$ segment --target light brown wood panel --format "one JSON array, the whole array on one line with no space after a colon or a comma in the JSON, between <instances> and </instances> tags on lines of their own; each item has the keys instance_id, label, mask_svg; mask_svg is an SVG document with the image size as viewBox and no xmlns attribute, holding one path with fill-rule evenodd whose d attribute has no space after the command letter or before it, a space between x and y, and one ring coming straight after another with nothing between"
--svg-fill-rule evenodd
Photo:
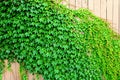
<instances>
[{"instance_id":1,"label":"light brown wood panel","mask_svg":"<svg viewBox=\"0 0 120 80\"><path fill-rule=\"evenodd\" d=\"M11 64L11 68L9 70L8 67L8 62L9 61L5 60L5 67L3 75L2 80L20 80L19 66L20 65L16 62Z\"/></svg>"},{"instance_id":2,"label":"light brown wood panel","mask_svg":"<svg viewBox=\"0 0 120 80\"><path fill-rule=\"evenodd\" d=\"M113 23L112 20L113 13L112 12L112 6L113 8L112 3L113 0L107 0L107 21L112 24Z\"/></svg>"},{"instance_id":3,"label":"light brown wood panel","mask_svg":"<svg viewBox=\"0 0 120 80\"><path fill-rule=\"evenodd\" d=\"M76 0L76 9L78 9L82 7L82 0Z\"/></svg>"},{"instance_id":4,"label":"light brown wood panel","mask_svg":"<svg viewBox=\"0 0 120 80\"><path fill-rule=\"evenodd\" d=\"M119 3L118 6L119 6L118 11L118 33L120 33L120 0L117 2Z\"/></svg>"},{"instance_id":5,"label":"light brown wood panel","mask_svg":"<svg viewBox=\"0 0 120 80\"><path fill-rule=\"evenodd\" d=\"M88 8L88 0L83 0L81 1L82 3L81 7L84 8Z\"/></svg>"},{"instance_id":6,"label":"light brown wood panel","mask_svg":"<svg viewBox=\"0 0 120 80\"><path fill-rule=\"evenodd\" d=\"M38 80L36 76L38 75L33 75L29 73L28 74L28 80ZM38 76L39 80L44 80L42 76L43 75L40 75Z\"/></svg>"},{"instance_id":7,"label":"light brown wood panel","mask_svg":"<svg viewBox=\"0 0 120 80\"><path fill-rule=\"evenodd\" d=\"M34 80L34 75L30 74L29 72L28 74L28 80Z\"/></svg>"},{"instance_id":8,"label":"light brown wood panel","mask_svg":"<svg viewBox=\"0 0 120 80\"><path fill-rule=\"evenodd\" d=\"M102 18L106 20L107 18L107 4L106 0L101 0L101 18Z\"/></svg>"},{"instance_id":9,"label":"light brown wood panel","mask_svg":"<svg viewBox=\"0 0 120 80\"><path fill-rule=\"evenodd\" d=\"M19 64L16 62L11 64L11 71L13 76L14 74L14 79L16 80L20 80L20 75L19 68Z\"/></svg>"},{"instance_id":10,"label":"light brown wood panel","mask_svg":"<svg viewBox=\"0 0 120 80\"><path fill-rule=\"evenodd\" d=\"M20 74L20 69L19 71L20 67L20 66L17 62L11 63L11 66L8 70L8 62L9 61L5 60L5 68L2 76L2 80L22 80ZM33 74L28 73L28 80L38 80L36 77L36 75L31 75ZM40 74L39 76L39 80L44 80L42 76Z\"/></svg>"},{"instance_id":11,"label":"light brown wood panel","mask_svg":"<svg viewBox=\"0 0 120 80\"><path fill-rule=\"evenodd\" d=\"M88 7L93 13L94 9L94 0L89 0L88 3L89 4Z\"/></svg>"},{"instance_id":12,"label":"light brown wood panel","mask_svg":"<svg viewBox=\"0 0 120 80\"><path fill-rule=\"evenodd\" d=\"M69 8L74 9L76 9L76 0L69 0Z\"/></svg>"},{"instance_id":13,"label":"light brown wood panel","mask_svg":"<svg viewBox=\"0 0 120 80\"><path fill-rule=\"evenodd\" d=\"M118 31L118 23L119 25L118 21L118 17L120 14L118 16L118 7L119 5L118 4L119 0L114 0L114 4L113 17L113 31L114 29L117 33Z\"/></svg>"},{"instance_id":14,"label":"light brown wood panel","mask_svg":"<svg viewBox=\"0 0 120 80\"><path fill-rule=\"evenodd\" d=\"M100 4L101 6L100 0L94 0L94 13L98 16L100 17L101 15L101 8Z\"/></svg>"}]
</instances>

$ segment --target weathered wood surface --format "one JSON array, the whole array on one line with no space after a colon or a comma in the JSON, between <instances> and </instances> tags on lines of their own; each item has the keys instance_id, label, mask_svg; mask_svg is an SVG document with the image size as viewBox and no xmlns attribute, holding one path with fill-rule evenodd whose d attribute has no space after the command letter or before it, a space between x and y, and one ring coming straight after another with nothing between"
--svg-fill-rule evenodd
<instances>
[{"instance_id":1,"label":"weathered wood surface","mask_svg":"<svg viewBox=\"0 0 120 80\"><path fill-rule=\"evenodd\" d=\"M10 70L8 70L8 61L6 59L5 64L5 68L2 76L2 80L20 80L19 66L19 64L17 63L12 63L11 66Z\"/></svg>"},{"instance_id":2,"label":"weathered wood surface","mask_svg":"<svg viewBox=\"0 0 120 80\"><path fill-rule=\"evenodd\" d=\"M10 69L8 69L8 62L9 61L5 60L5 66L2 76L2 80L22 80L20 72L20 65L16 62L12 63ZM38 80L36 77L36 75L33 75L29 73L26 73L28 80ZM39 79L40 80L44 80L40 74Z\"/></svg>"},{"instance_id":3,"label":"weathered wood surface","mask_svg":"<svg viewBox=\"0 0 120 80\"><path fill-rule=\"evenodd\" d=\"M120 9L119 5L120 7L120 1L118 0L63 0L62 4L63 2L63 4L68 6L68 7L72 9L87 8L91 10L94 14L102 18L103 19L107 20L111 25L111 28L115 31L120 33L120 27L119 29L120 24L119 20L120 14L120 10L117 9Z\"/></svg>"},{"instance_id":4,"label":"weathered wood surface","mask_svg":"<svg viewBox=\"0 0 120 80\"><path fill-rule=\"evenodd\" d=\"M62 2L62 4L67 5L68 8L74 9L78 9L82 7L83 8L87 8L89 9L98 16L106 20L111 23L111 26L113 29L114 30L117 32L120 32L120 28L117 26L120 26L119 17L120 19L120 11L118 11L118 7L120 10L120 1L118 0L66 0ZM12 63L11 68L11 70L7 70L5 66L5 69L3 75L2 80L21 80L19 69L19 64L17 63ZM34 80L35 77L34 75L28 74L28 80ZM43 79L40 75L40 80L44 80ZM7 67L7 62L5 62L5 63Z\"/></svg>"}]
</instances>

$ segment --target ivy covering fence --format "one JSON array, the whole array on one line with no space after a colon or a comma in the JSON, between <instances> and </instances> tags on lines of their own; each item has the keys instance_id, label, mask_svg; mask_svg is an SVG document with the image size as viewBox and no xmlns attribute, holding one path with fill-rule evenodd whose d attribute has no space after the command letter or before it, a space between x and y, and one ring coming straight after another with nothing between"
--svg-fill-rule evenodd
<instances>
[{"instance_id":1,"label":"ivy covering fence","mask_svg":"<svg viewBox=\"0 0 120 80\"><path fill-rule=\"evenodd\" d=\"M109 24L108 23L92 14L89 10L86 9L72 10L69 9L57 2L53 0L0 0L0 61L0 73L2 73L3 67L3 66L2 62L7 59L7 60L11 62L16 61L28 71L31 73L36 74L42 74L44 80L105 80L120 80L120 36L115 33L109 28Z\"/></svg>"}]
</instances>

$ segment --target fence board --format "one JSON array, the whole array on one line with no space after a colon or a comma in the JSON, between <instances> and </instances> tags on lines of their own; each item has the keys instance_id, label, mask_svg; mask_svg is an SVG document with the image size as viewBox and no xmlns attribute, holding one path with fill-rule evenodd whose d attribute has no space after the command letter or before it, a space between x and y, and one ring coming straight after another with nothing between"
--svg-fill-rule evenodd
<instances>
[{"instance_id":1,"label":"fence board","mask_svg":"<svg viewBox=\"0 0 120 80\"><path fill-rule=\"evenodd\" d=\"M101 0L101 18L106 19L107 19L107 15L105 14L107 14L106 10L107 12L106 5L106 0Z\"/></svg>"},{"instance_id":2,"label":"fence board","mask_svg":"<svg viewBox=\"0 0 120 80\"><path fill-rule=\"evenodd\" d=\"M88 7L92 12L94 9L94 0L89 0L88 3L89 4Z\"/></svg>"},{"instance_id":3,"label":"fence board","mask_svg":"<svg viewBox=\"0 0 120 80\"><path fill-rule=\"evenodd\" d=\"M9 61L5 60L5 67L2 80L20 80L19 66L20 65L16 62L11 64L11 67L8 71L7 67L8 69L8 62Z\"/></svg>"},{"instance_id":4,"label":"fence board","mask_svg":"<svg viewBox=\"0 0 120 80\"><path fill-rule=\"evenodd\" d=\"M7 67L8 67L8 62L9 61L5 60L5 68L4 72L2 76L2 80L21 80L20 73L19 67L20 69L20 67L18 63L16 62L11 64L11 67L9 71ZM36 75L33 75L29 73L27 73L28 77L28 80L34 80L38 80L38 79L36 79ZM43 80L44 80L42 76L40 74L39 79L39 80Z\"/></svg>"},{"instance_id":5,"label":"fence board","mask_svg":"<svg viewBox=\"0 0 120 80\"><path fill-rule=\"evenodd\" d=\"M112 0L107 0L107 19L112 25L112 15L113 17L112 10L112 6L113 8L112 4Z\"/></svg>"},{"instance_id":6,"label":"fence board","mask_svg":"<svg viewBox=\"0 0 120 80\"><path fill-rule=\"evenodd\" d=\"M118 32L118 23L119 25L118 20L118 15L119 17L118 12L118 0L114 0L114 4L113 17L113 29Z\"/></svg>"},{"instance_id":7,"label":"fence board","mask_svg":"<svg viewBox=\"0 0 120 80\"><path fill-rule=\"evenodd\" d=\"M82 6L80 7L84 8L88 8L88 0L84 0L80 1L83 2L81 4Z\"/></svg>"},{"instance_id":8,"label":"fence board","mask_svg":"<svg viewBox=\"0 0 120 80\"><path fill-rule=\"evenodd\" d=\"M69 0L69 8L74 9L76 9L76 0Z\"/></svg>"},{"instance_id":9,"label":"fence board","mask_svg":"<svg viewBox=\"0 0 120 80\"><path fill-rule=\"evenodd\" d=\"M118 33L120 33L120 0L117 2L119 3L118 6L119 6L118 11L118 15L119 13L118 18Z\"/></svg>"},{"instance_id":10,"label":"fence board","mask_svg":"<svg viewBox=\"0 0 120 80\"><path fill-rule=\"evenodd\" d=\"M101 12L100 8L101 10L100 4L100 0L94 0L94 13L98 16L100 16L101 13L100 10Z\"/></svg>"},{"instance_id":11,"label":"fence board","mask_svg":"<svg viewBox=\"0 0 120 80\"><path fill-rule=\"evenodd\" d=\"M80 9L78 8L82 7L82 0L76 0L76 9Z\"/></svg>"}]
</instances>

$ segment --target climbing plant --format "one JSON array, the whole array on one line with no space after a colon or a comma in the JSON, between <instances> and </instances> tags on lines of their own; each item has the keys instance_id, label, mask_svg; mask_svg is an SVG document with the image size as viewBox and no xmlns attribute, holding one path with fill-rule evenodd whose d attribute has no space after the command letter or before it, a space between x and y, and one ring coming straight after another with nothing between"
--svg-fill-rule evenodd
<instances>
[{"instance_id":1,"label":"climbing plant","mask_svg":"<svg viewBox=\"0 0 120 80\"><path fill-rule=\"evenodd\" d=\"M7 0L4 0L0 1L0 60L4 60L7 59L10 61L15 61L19 62L22 67L23 65L25 69L34 74L42 74L45 80L102 80L103 78L107 80L119 80L120 78L120 36L115 33L109 28L109 24L103 20L95 16L88 10L87 9L71 10L53 0L13 0L5 1Z\"/></svg>"},{"instance_id":2,"label":"climbing plant","mask_svg":"<svg viewBox=\"0 0 120 80\"><path fill-rule=\"evenodd\" d=\"M4 62L2 61L0 61L0 80L2 80L2 75L4 68Z\"/></svg>"}]
</instances>

